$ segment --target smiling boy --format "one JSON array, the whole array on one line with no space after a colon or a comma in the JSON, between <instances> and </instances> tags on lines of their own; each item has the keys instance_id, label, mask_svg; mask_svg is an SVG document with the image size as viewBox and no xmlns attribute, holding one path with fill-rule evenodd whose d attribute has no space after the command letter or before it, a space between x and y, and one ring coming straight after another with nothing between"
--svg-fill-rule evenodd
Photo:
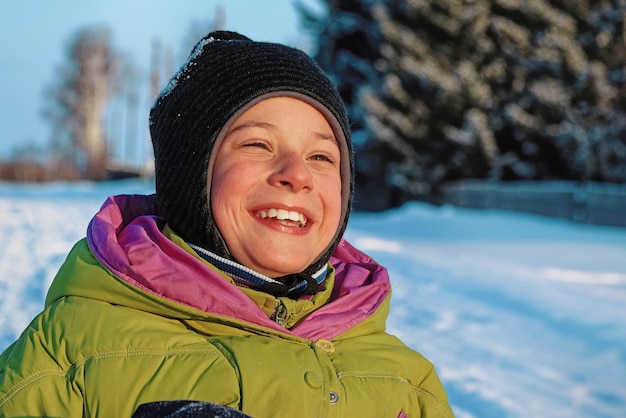
<instances>
[{"instance_id":1,"label":"smiling boy","mask_svg":"<svg viewBox=\"0 0 626 418\"><path fill-rule=\"evenodd\" d=\"M237 118L228 130L217 150L212 176L211 203L215 221L233 257L242 264L270 277L278 277L305 270L331 243L339 227L341 208L340 150L331 128L324 116L312 106L300 100L288 97L274 97L259 102Z\"/></svg>"},{"instance_id":2,"label":"smiling boy","mask_svg":"<svg viewBox=\"0 0 626 418\"><path fill-rule=\"evenodd\" d=\"M431 362L385 331L391 293L387 270L343 239L352 204L354 171L349 124L339 94L323 71L304 52L278 44L256 42L234 32L214 32L203 38L154 103L150 119L156 171L156 196L111 196L91 221L85 238L75 245L50 287L43 311L0 357L0 417L129 417L142 406L173 400L203 401L239 410L253 417L453 417L447 396Z\"/></svg>"}]
</instances>

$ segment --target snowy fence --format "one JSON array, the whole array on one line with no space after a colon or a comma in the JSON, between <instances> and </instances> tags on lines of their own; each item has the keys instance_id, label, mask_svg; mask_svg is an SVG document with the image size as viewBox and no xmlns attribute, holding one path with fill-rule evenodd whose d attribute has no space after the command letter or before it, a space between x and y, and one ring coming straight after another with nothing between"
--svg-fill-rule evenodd
<instances>
[{"instance_id":1,"label":"snowy fence","mask_svg":"<svg viewBox=\"0 0 626 418\"><path fill-rule=\"evenodd\" d=\"M463 181L446 186L443 202L462 207L488 209L501 209L525 212L566 219L576 222L600 225L621 226L626 227L626 184L584 183L557 181L526 182Z\"/></svg>"}]
</instances>

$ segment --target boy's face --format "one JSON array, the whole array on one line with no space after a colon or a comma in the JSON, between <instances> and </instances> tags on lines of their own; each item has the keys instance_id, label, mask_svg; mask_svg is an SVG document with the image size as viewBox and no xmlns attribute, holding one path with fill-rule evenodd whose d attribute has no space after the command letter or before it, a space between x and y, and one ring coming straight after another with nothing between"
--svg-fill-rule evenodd
<instances>
[{"instance_id":1,"label":"boy's face","mask_svg":"<svg viewBox=\"0 0 626 418\"><path fill-rule=\"evenodd\" d=\"M216 155L210 193L210 202L216 224L233 256L242 264L270 277L275 277L300 272L309 266L328 246L338 230L341 213L340 151L332 130L324 116L312 106L295 98L277 97L264 100L247 110L229 127Z\"/></svg>"}]
</instances>

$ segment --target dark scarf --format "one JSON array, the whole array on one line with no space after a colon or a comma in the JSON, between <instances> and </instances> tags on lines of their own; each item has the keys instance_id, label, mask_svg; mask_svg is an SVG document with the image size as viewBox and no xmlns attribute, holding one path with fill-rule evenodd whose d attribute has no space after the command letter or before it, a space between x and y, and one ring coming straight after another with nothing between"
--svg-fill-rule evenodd
<instances>
[{"instance_id":1,"label":"dark scarf","mask_svg":"<svg viewBox=\"0 0 626 418\"><path fill-rule=\"evenodd\" d=\"M311 276L303 274L294 274L281 277L281 281L274 280L234 261L219 256L194 244L188 243L196 252L201 257L225 273L234 280L235 284L239 286L261 291L271 294L278 297L285 296L295 299L308 294L315 294L320 286L327 277L328 268L328 264L325 265Z\"/></svg>"}]
</instances>

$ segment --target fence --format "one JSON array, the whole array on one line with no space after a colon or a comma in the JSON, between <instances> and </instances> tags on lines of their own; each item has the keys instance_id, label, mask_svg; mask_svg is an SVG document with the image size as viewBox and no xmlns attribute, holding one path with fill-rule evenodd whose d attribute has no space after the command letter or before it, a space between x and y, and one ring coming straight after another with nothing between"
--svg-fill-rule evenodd
<instances>
[{"instance_id":1,"label":"fence","mask_svg":"<svg viewBox=\"0 0 626 418\"><path fill-rule=\"evenodd\" d=\"M626 184L586 183L559 181L529 181L511 182L477 181L472 180L460 182L448 185L444 192L444 202L460 207L509 210L532 213L551 217L562 218L581 223L626 227Z\"/></svg>"}]
</instances>

